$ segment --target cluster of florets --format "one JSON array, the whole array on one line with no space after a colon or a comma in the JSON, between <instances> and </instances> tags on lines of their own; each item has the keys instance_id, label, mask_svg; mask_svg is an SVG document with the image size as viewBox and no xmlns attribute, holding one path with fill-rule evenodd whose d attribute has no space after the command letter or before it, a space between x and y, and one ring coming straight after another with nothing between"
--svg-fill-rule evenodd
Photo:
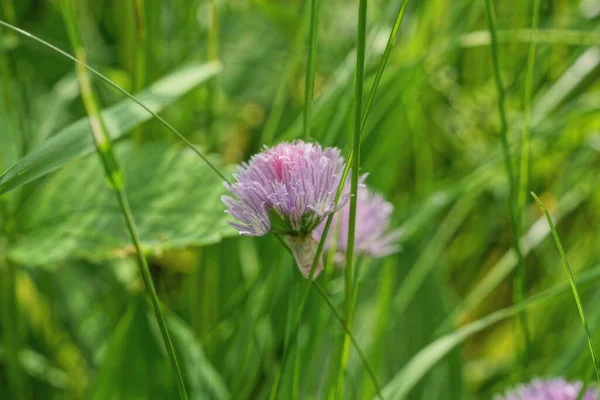
<instances>
[{"instance_id":1,"label":"cluster of florets","mask_svg":"<svg viewBox=\"0 0 600 400\"><path fill-rule=\"evenodd\" d=\"M536 379L529 383L520 385L508 390L504 395L496 395L493 400L576 400L580 398L583 400L598 400L600 397L598 391L594 389L587 389L585 393L580 397L583 386L582 382L569 382L561 378L548 380Z\"/></svg>"},{"instance_id":2,"label":"cluster of florets","mask_svg":"<svg viewBox=\"0 0 600 400\"><path fill-rule=\"evenodd\" d=\"M270 232L283 236L285 242L290 248L304 276L308 276L317 247L317 241L321 239L326 217L339 210L334 221L335 239L327 238L325 249L335 244L340 253L345 253L347 243L349 207L347 203L350 193L347 185L337 204L335 198L344 168L344 159L337 148L323 148L317 144L296 141L291 143L284 142L272 148L265 147L262 152L253 156L250 161L239 166L234 176L235 182L225 186L234 196L223 196L223 201L228 208L227 212L237 221L229 223L243 235L262 236ZM387 255L397 250L396 242L398 233L387 234L387 230L393 207L380 196L372 193L362 184L357 195L357 210L355 244L356 252L376 257ZM322 268L320 261L313 276L318 275Z\"/></svg>"}]
</instances>

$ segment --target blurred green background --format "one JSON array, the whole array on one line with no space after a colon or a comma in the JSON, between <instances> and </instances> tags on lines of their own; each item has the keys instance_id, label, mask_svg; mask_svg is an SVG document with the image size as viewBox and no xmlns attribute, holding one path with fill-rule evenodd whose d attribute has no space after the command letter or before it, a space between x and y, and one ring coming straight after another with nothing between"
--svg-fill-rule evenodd
<instances>
[{"instance_id":1,"label":"blurred green background","mask_svg":"<svg viewBox=\"0 0 600 400\"><path fill-rule=\"evenodd\" d=\"M363 133L361 165L369 186L384 195L396 208L391 226L403 229L400 254L361 263L360 288L354 332L385 394L412 399L486 399L518 382L536 377L560 376L594 383L594 368L564 269L545 219L530 196L522 196L521 246L525 255L526 298L545 292L547 297L527 304L526 316L531 338L527 348L513 312L513 277L517 265L509 216L509 192L500 143L500 123L484 1L411 0ZM0 170L0 296L1 300L0 399L175 399L177 394L164 348L144 292L126 227L92 144L72 62L28 38L3 27L1 39ZM244 238L225 223L222 181L192 151L146 112L98 79L94 83L124 176L126 188L192 399L267 399L283 361L284 340L304 282L291 257L273 237ZM297 0L171 0L76 1L89 64L138 97L204 150L226 175L263 146L301 137L308 33L307 3ZM593 338L600 341L600 235L600 198L597 169L600 165L600 4L593 0L542 0L537 34L531 35L533 5L531 1L496 1L500 72L505 87L510 148L514 160L519 160L523 128L527 123L531 137L526 190L536 192L552 213L575 275L581 277L580 291ZM340 147L345 155L351 147L357 1L321 0L312 140ZM278 398L336 399L335 353L344 332L318 293L312 289L289 363L282 373ZM0 0L0 18L71 53L59 4L48 0ZM366 90L370 87L401 1L373 0L368 3ZM361 360L352 351L343 398L370 399L376 393ZM343 308L343 272L333 269L319 278L334 306ZM528 52L533 37L536 44L529 118L525 90Z\"/></svg>"}]
</instances>

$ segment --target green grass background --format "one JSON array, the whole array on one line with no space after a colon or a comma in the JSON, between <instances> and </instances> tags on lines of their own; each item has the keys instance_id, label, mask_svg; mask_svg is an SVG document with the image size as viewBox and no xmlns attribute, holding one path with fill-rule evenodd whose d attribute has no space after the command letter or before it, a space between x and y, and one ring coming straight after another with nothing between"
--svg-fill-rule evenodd
<instances>
[{"instance_id":1,"label":"green grass background","mask_svg":"<svg viewBox=\"0 0 600 400\"><path fill-rule=\"evenodd\" d=\"M536 377L565 377L595 384L594 368L580 316L546 218L528 193L533 190L550 211L576 281L592 341L600 340L599 244L600 210L597 170L600 160L600 9L594 0L540 0L539 31L532 35L534 1L495 1L499 74L506 97L507 140L515 171L528 178L518 201L511 197L503 155L500 119L485 1L410 0L368 116L361 141L361 172L369 172L367 183L396 206L391 226L403 229L400 254L358 263L359 293L352 330L387 399L486 399L513 384ZM177 399L176 384L138 271L125 223L94 150L72 63L53 50L2 27L0 71L0 306L0 399ZM362 361L352 349L346 373L338 380L339 346L343 340L343 329L317 291L312 287L296 335L289 332L305 285L291 257L274 237L242 238L225 223L222 180L171 132L121 93L96 78L94 86L123 176L126 190L191 399L267 399L280 376L278 399L372 399L376 392ZM163 117L206 155L228 178L236 164L270 144L302 137L310 22L309 1L243 0L213 1L75 1L89 64ZM351 151L354 126L354 81L358 1L332 0L318 2L314 99L310 115L312 140ZM0 18L71 53L59 1L1 0ZM397 1L368 1L364 105L401 3ZM510 216L510 201L515 201L523 257L523 305L515 307L514 278L517 267ZM332 269L317 280L337 310L344 310L344 272ZM530 97L525 93L531 40L535 43ZM520 167L525 125L529 133L529 161ZM523 309L529 335L527 346L517 317Z\"/></svg>"}]
</instances>

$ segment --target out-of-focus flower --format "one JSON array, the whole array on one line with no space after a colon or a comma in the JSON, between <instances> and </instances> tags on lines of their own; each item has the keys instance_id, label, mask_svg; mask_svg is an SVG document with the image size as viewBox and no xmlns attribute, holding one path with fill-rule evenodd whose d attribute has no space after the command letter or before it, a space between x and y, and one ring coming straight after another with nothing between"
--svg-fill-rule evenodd
<instances>
[{"instance_id":1,"label":"out-of-focus flower","mask_svg":"<svg viewBox=\"0 0 600 400\"><path fill-rule=\"evenodd\" d=\"M568 382L561 378L548 380L536 379L529 383L520 385L513 389L509 389L504 395L495 395L494 400L577 400L583 385L581 382ZM600 397L598 391L593 389L588 389L582 399L585 400L598 400Z\"/></svg>"},{"instance_id":2,"label":"out-of-focus flower","mask_svg":"<svg viewBox=\"0 0 600 400\"><path fill-rule=\"evenodd\" d=\"M393 206L380 195L372 192L362 184L358 189L357 196L357 201L355 235L355 254L373 257L382 257L399 251L398 240L401 235L400 230L390 231L389 226L391 216L393 212ZM348 202L341 210L336 213L332 222L329 233L325 242L325 249L336 247L337 259L344 260L347 249L350 207ZM313 238L317 241L321 239L326 222L322 222L313 232ZM349 184L344 191L349 193Z\"/></svg>"},{"instance_id":3,"label":"out-of-focus flower","mask_svg":"<svg viewBox=\"0 0 600 400\"><path fill-rule=\"evenodd\" d=\"M235 175L235 183L224 185L235 197L223 196L222 200L228 208L227 212L238 221L229 223L243 235L254 236L263 236L270 232L283 235L286 243L291 249L302 273L307 277L317 246L310 234L327 215L335 211L335 195L344 168L344 160L337 148L323 148L317 144L296 141L291 143L283 142L272 148L266 148L260 153L253 156L250 161L239 166ZM347 194L340 200L339 205L344 205L348 198ZM313 276L317 276L323 266L319 265Z\"/></svg>"}]
</instances>

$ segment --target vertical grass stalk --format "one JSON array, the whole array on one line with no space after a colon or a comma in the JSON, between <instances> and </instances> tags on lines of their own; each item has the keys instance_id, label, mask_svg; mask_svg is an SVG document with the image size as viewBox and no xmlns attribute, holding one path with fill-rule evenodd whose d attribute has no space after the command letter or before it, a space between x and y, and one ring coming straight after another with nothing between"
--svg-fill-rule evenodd
<instances>
[{"instance_id":1,"label":"vertical grass stalk","mask_svg":"<svg viewBox=\"0 0 600 400\"><path fill-rule=\"evenodd\" d=\"M532 102L533 84L536 50L536 34L539 23L540 0L534 0L533 7L531 39L529 47L525 81L524 98L524 115L523 128L520 143L520 159L518 176L519 180L518 199L519 221L520 225L524 222L522 218L527 196L527 191L529 172L530 140L531 102Z\"/></svg>"},{"instance_id":2,"label":"vertical grass stalk","mask_svg":"<svg viewBox=\"0 0 600 400\"><path fill-rule=\"evenodd\" d=\"M134 86L134 90L137 91L141 90L144 86L146 82L147 70L147 61L146 56L147 48L147 36L145 10L145 0L134 0L135 30L136 30L135 53L135 63Z\"/></svg>"},{"instance_id":3,"label":"vertical grass stalk","mask_svg":"<svg viewBox=\"0 0 600 400\"><path fill-rule=\"evenodd\" d=\"M348 329L352 329L355 307L354 297L357 292L357 284L355 270L355 257L354 252L355 242L357 198L360 162L360 139L362 124L362 101L364 81L364 72L366 41L366 26L367 0L360 0L358 12L357 51L356 60L355 83L354 100L355 104L354 111L353 154L351 176L351 193L349 209L349 216L348 237L346 257L346 266L344 272L344 299L345 317ZM341 359L340 376L343 380L348 363L350 340L350 336L345 334ZM343 383L340 387L340 392L343 393Z\"/></svg>"},{"instance_id":4,"label":"vertical grass stalk","mask_svg":"<svg viewBox=\"0 0 600 400\"><path fill-rule=\"evenodd\" d=\"M129 30L133 30L132 37L128 42L132 47L129 52L132 59L130 63L131 73L133 80L133 91L137 93L143 88L146 82L147 68L146 50L147 44L147 36L145 10L145 0L128 0L133 3L125 6L131 7L134 22ZM133 132L133 136L139 143L143 142L143 129L138 127ZM130 24L130 21L125 22Z\"/></svg>"},{"instance_id":5,"label":"vertical grass stalk","mask_svg":"<svg viewBox=\"0 0 600 400\"><path fill-rule=\"evenodd\" d=\"M307 70L305 78L305 91L304 102L303 125L303 136L306 141L310 137L312 104L314 93L314 87L316 60L318 24L319 10L319 0L310 0L310 24L308 49Z\"/></svg>"},{"instance_id":6,"label":"vertical grass stalk","mask_svg":"<svg viewBox=\"0 0 600 400\"><path fill-rule=\"evenodd\" d=\"M292 79L295 67L301 60L304 41L304 35L309 28L310 18L309 7L305 7L303 13L302 22L295 41L289 55L285 70L277 89L269 115L264 125L264 128L261 134L261 144L266 144L268 145L272 143L284 110L286 98L289 86Z\"/></svg>"},{"instance_id":7,"label":"vertical grass stalk","mask_svg":"<svg viewBox=\"0 0 600 400\"><path fill-rule=\"evenodd\" d=\"M209 62L219 60L219 31L220 33L219 14L217 0L210 0L210 9L211 15L208 33L207 54L207 59ZM218 82L216 77L207 82L207 95L206 99L207 119L206 137L210 142L214 123L216 116L216 105L218 97Z\"/></svg>"},{"instance_id":8,"label":"vertical grass stalk","mask_svg":"<svg viewBox=\"0 0 600 400\"><path fill-rule=\"evenodd\" d=\"M509 206L510 222L513 233L512 238L518 264L514 278L514 301L517 305L524 300L525 286L525 269L523 257L520 245L520 226L519 215L517 207L517 181L514 169L508 138L508 126L505 108L505 96L504 89L500 73L498 49L498 43L495 16L492 0L485 0L486 12L491 39L491 53L494 73L494 77L498 96L498 108L501 126L500 130L501 144L503 153L506 172L509 183ZM519 325L524 337L525 348L521 362L525 371L525 369L531 343L527 325L525 311L521 311L518 317Z\"/></svg>"},{"instance_id":9,"label":"vertical grass stalk","mask_svg":"<svg viewBox=\"0 0 600 400\"><path fill-rule=\"evenodd\" d=\"M171 339L169 335L165 319L162 313L159 300L141 244L139 235L125 191L122 175L112 149L112 144L101 115L93 90L90 76L87 69L82 64L87 64L87 54L83 46L73 3L69 0L62 0L61 5L70 41L76 56L80 63L76 64L76 74L84 106L89 118L92 137L105 171L106 176L114 190L126 223L133 244L135 248L139 269L152 304L155 315L176 379L180 400L188 400L183 378Z\"/></svg>"},{"instance_id":10,"label":"vertical grass stalk","mask_svg":"<svg viewBox=\"0 0 600 400\"><path fill-rule=\"evenodd\" d=\"M535 193L531 192L531 194L540 208L543 212L546 218L566 272L570 285L578 310L581 321L584 329L597 379L600 384L600 367L593 343L592 338L586 319L582 302L577 287L575 283L573 274L565 252L562 245L561 241L551 217L549 213L544 205Z\"/></svg>"}]
</instances>

